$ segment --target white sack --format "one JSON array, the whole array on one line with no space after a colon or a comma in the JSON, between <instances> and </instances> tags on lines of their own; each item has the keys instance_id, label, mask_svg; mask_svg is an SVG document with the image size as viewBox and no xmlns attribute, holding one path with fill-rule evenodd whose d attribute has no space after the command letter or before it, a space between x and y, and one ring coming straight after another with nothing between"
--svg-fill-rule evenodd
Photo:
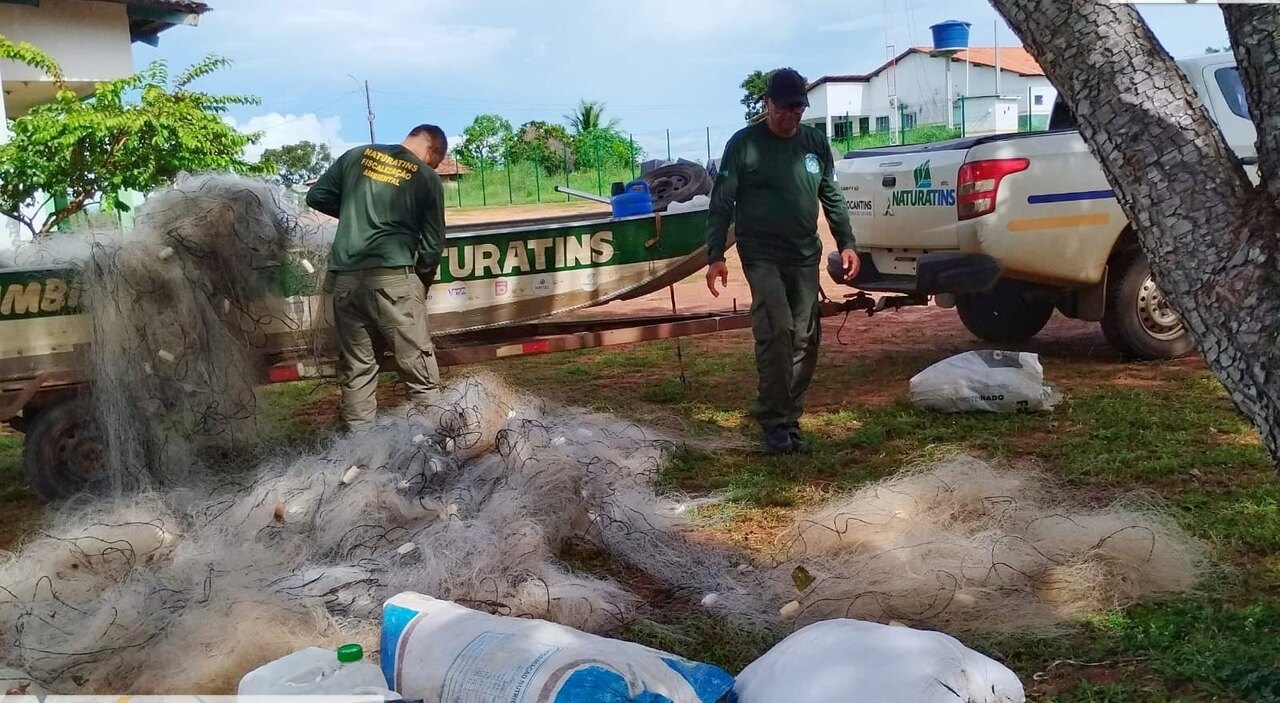
<instances>
[{"instance_id":1,"label":"white sack","mask_svg":"<svg viewBox=\"0 0 1280 703\"><path fill-rule=\"evenodd\" d=\"M1021 682L1011 670L942 633L840 618L813 624L792 634L740 673L734 686L735 703L847 703L851 701L873 701L877 703L1023 703L1025 696Z\"/></svg>"},{"instance_id":2,"label":"white sack","mask_svg":"<svg viewBox=\"0 0 1280 703\"><path fill-rule=\"evenodd\" d=\"M1037 355L1032 353L981 350L967 352L947 358L925 369L910 380L910 400L917 407L945 412L985 411L994 412L1028 412L1051 409L1062 400L1060 394L1043 382L1043 370Z\"/></svg>"},{"instance_id":3,"label":"white sack","mask_svg":"<svg viewBox=\"0 0 1280 703\"><path fill-rule=\"evenodd\" d=\"M451 703L623 703L716 703L732 689L732 677L714 666L692 662L641 645L591 635L547 621L491 615L417 593L401 593L384 604L380 663L391 687L407 700L444 701Z\"/></svg>"}]
</instances>

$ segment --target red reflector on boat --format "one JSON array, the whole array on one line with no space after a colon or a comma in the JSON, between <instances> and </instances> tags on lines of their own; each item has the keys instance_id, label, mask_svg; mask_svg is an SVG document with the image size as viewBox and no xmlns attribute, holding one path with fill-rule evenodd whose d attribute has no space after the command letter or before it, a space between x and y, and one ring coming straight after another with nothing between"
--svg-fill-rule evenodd
<instances>
[{"instance_id":1,"label":"red reflector on boat","mask_svg":"<svg viewBox=\"0 0 1280 703\"><path fill-rule=\"evenodd\" d=\"M286 365L269 368L267 375L269 383L275 383L296 381L301 378L301 374L298 365Z\"/></svg>"}]
</instances>

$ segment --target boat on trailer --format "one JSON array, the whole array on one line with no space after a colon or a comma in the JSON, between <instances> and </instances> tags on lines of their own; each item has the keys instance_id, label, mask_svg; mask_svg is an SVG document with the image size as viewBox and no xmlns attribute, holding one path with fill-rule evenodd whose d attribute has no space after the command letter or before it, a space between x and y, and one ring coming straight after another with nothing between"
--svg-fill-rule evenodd
<instances>
[{"instance_id":1,"label":"boat on trailer","mask_svg":"<svg viewBox=\"0 0 1280 703\"><path fill-rule=\"evenodd\" d=\"M571 311L644 296L687 278L706 265L705 229L708 211L704 208L620 218L589 214L450 227L436 277L427 291L427 302L431 330L434 337L477 332L548 318ZM304 273L302 269L323 268L297 258L281 270L281 298L266 301L267 313L256 318L270 320L268 334L294 335L303 330L316 334L334 325L331 301L322 289L322 272ZM316 335L317 342L332 335Z\"/></svg>"}]
</instances>

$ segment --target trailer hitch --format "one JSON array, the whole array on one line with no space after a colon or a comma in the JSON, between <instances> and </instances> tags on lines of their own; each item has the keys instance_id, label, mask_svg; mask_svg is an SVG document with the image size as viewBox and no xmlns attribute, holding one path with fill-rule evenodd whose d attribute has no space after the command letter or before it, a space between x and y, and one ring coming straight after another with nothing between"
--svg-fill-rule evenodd
<instances>
[{"instance_id":1,"label":"trailer hitch","mask_svg":"<svg viewBox=\"0 0 1280 703\"><path fill-rule=\"evenodd\" d=\"M862 291L844 295L845 301L840 306L842 311L847 312L858 310L866 310L869 317L889 309L897 309L905 307L928 304L928 296L921 294L891 295L877 299Z\"/></svg>"}]
</instances>

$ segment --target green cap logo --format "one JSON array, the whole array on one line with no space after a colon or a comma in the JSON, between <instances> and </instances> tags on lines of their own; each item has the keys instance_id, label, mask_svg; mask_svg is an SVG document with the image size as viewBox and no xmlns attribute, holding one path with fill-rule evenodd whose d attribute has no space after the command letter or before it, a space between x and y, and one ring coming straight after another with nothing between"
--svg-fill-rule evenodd
<instances>
[{"instance_id":1,"label":"green cap logo","mask_svg":"<svg viewBox=\"0 0 1280 703\"><path fill-rule=\"evenodd\" d=\"M919 189L928 189L932 187L930 165L929 161L927 160L914 169L915 188Z\"/></svg>"}]
</instances>

